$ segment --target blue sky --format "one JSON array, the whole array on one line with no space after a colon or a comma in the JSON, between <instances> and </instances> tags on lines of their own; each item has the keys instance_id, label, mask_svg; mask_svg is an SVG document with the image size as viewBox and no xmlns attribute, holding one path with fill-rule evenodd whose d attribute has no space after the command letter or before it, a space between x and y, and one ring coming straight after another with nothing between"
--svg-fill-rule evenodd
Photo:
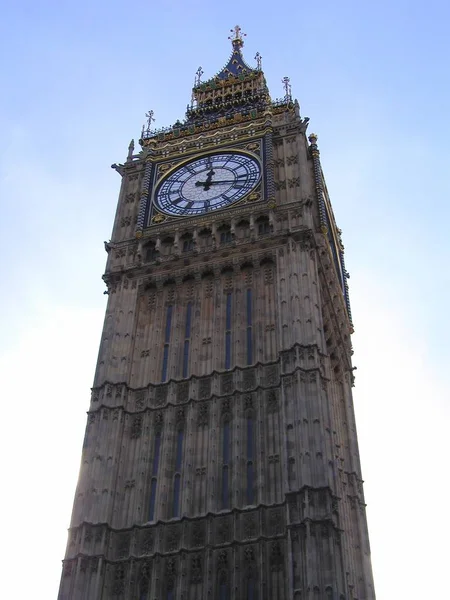
<instances>
[{"instance_id":1,"label":"blue sky","mask_svg":"<svg viewBox=\"0 0 450 600\"><path fill-rule=\"evenodd\" d=\"M3 208L0 235L3 262L0 365L2 373L5 432L0 443L5 463L3 513L8 515L11 590L18 596L56 597L97 350L106 302L101 278L106 258L102 241L109 239L121 179L109 165L124 160L131 137L138 139L146 110L154 109L158 128L182 119L198 65L208 78L225 65L231 50L227 35L237 22L247 34L243 53L250 64L259 50L272 98L283 95L281 79L288 74L303 116L311 117L310 130L318 134L322 161L337 221L343 232L356 333L354 337L356 374L355 397L377 593L380 599L442 597L446 586L448 523L429 521L429 514L445 509L449 492L446 438L450 414L448 297L450 290L448 235L449 201L450 86L448 73L450 4L442 1L315 2L248 3L172 2L59 1L16 2L3 5L0 27L2 90L0 97L0 200ZM24 565L13 561L21 551L36 556L24 581ZM15 587L16 578L23 582L20 595Z\"/></svg>"}]
</instances>

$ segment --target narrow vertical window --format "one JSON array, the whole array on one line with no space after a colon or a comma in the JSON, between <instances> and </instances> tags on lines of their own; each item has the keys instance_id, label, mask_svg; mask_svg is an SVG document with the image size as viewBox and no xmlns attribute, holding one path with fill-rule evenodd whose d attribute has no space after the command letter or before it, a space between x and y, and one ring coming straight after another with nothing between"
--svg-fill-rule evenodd
<instances>
[{"instance_id":1,"label":"narrow vertical window","mask_svg":"<svg viewBox=\"0 0 450 600\"><path fill-rule=\"evenodd\" d=\"M153 521L154 519L155 509L157 480L154 476L151 481L150 501L149 510L149 521Z\"/></svg>"},{"instance_id":2,"label":"narrow vertical window","mask_svg":"<svg viewBox=\"0 0 450 600\"><path fill-rule=\"evenodd\" d=\"M188 376L189 351L191 331L191 324L192 304L190 301L187 306L186 317L185 332L185 336L183 358L183 368L182 377L185 378Z\"/></svg>"},{"instance_id":3,"label":"narrow vertical window","mask_svg":"<svg viewBox=\"0 0 450 600\"><path fill-rule=\"evenodd\" d=\"M229 459L230 437L230 426L228 421L225 421L223 427L222 461L222 509L229 508Z\"/></svg>"},{"instance_id":4,"label":"narrow vertical window","mask_svg":"<svg viewBox=\"0 0 450 600\"><path fill-rule=\"evenodd\" d=\"M252 290L247 288L247 364L250 365L253 363L253 358L252 337Z\"/></svg>"},{"instance_id":5,"label":"narrow vertical window","mask_svg":"<svg viewBox=\"0 0 450 600\"><path fill-rule=\"evenodd\" d=\"M150 492L149 515L149 521L154 521L156 500L157 478L160 453L161 435L158 431L155 438L154 451L152 471L152 475Z\"/></svg>"},{"instance_id":6,"label":"narrow vertical window","mask_svg":"<svg viewBox=\"0 0 450 600\"><path fill-rule=\"evenodd\" d=\"M167 593L167 600L174 600L174 594L172 589L169 589Z\"/></svg>"},{"instance_id":7,"label":"narrow vertical window","mask_svg":"<svg viewBox=\"0 0 450 600\"><path fill-rule=\"evenodd\" d=\"M165 382L167 377L168 358L169 352L170 335L171 329L171 325L173 306L169 305L167 309L164 346L163 357L162 378L162 382Z\"/></svg>"},{"instance_id":8,"label":"narrow vertical window","mask_svg":"<svg viewBox=\"0 0 450 600\"><path fill-rule=\"evenodd\" d=\"M254 421L252 417L248 415L247 420L247 491L246 489L247 504L254 504L254 475L253 452L253 440L254 434L253 430L254 426Z\"/></svg>"},{"instance_id":9,"label":"narrow vertical window","mask_svg":"<svg viewBox=\"0 0 450 600\"><path fill-rule=\"evenodd\" d=\"M220 586L220 600L228 600L228 587L227 583L221 583Z\"/></svg>"},{"instance_id":10,"label":"narrow vertical window","mask_svg":"<svg viewBox=\"0 0 450 600\"><path fill-rule=\"evenodd\" d=\"M172 515L175 519L175 517L179 517L180 509L180 494L181 476L182 458L183 436L183 431L179 429L177 436L176 456L175 465L174 485L173 492L173 508Z\"/></svg>"},{"instance_id":11,"label":"narrow vertical window","mask_svg":"<svg viewBox=\"0 0 450 600\"><path fill-rule=\"evenodd\" d=\"M226 297L226 319L225 342L225 369L231 369L231 314L232 298L232 294L228 293Z\"/></svg>"},{"instance_id":12,"label":"narrow vertical window","mask_svg":"<svg viewBox=\"0 0 450 600\"><path fill-rule=\"evenodd\" d=\"M255 582L252 576L248 579L247 586L247 600L256 600L255 587Z\"/></svg>"}]
</instances>

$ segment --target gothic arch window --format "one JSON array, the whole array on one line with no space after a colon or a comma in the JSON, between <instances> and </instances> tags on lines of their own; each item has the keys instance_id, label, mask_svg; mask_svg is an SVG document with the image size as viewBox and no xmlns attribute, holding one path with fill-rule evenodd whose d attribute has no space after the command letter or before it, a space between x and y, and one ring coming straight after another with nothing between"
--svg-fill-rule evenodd
<instances>
[{"instance_id":1,"label":"gothic arch window","mask_svg":"<svg viewBox=\"0 0 450 600\"><path fill-rule=\"evenodd\" d=\"M163 359L161 381L165 382L167 378L170 341L172 321L173 309L173 305L169 304L167 307L165 329L164 336Z\"/></svg>"},{"instance_id":2,"label":"gothic arch window","mask_svg":"<svg viewBox=\"0 0 450 600\"><path fill-rule=\"evenodd\" d=\"M224 419L222 427L222 466L221 499L221 508L226 509L230 508L230 496L229 483L230 479L231 445L230 419L228 417Z\"/></svg>"},{"instance_id":3,"label":"gothic arch window","mask_svg":"<svg viewBox=\"0 0 450 600\"><path fill-rule=\"evenodd\" d=\"M212 234L211 229L207 228L203 228L199 233L198 236L199 240L199 244L201 248L207 248L211 246L212 246Z\"/></svg>"},{"instance_id":4,"label":"gothic arch window","mask_svg":"<svg viewBox=\"0 0 450 600\"><path fill-rule=\"evenodd\" d=\"M188 302L186 309L185 334L184 346L183 353L183 358L182 377L187 379L188 375L189 351L191 335L192 306L192 302Z\"/></svg>"},{"instance_id":5,"label":"gothic arch window","mask_svg":"<svg viewBox=\"0 0 450 600\"><path fill-rule=\"evenodd\" d=\"M181 237L182 249L183 253L192 251L194 248L194 240L192 234L188 233L186 233L182 236Z\"/></svg>"},{"instance_id":6,"label":"gothic arch window","mask_svg":"<svg viewBox=\"0 0 450 600\"><path fill-rule=\"evenodd\" d=\"M266 235L270 233L270 225L269 218L266 216L260 216L255 222L257 226L258 230L258 235Z\"/></svg>"},{"instance_id":7,"label":"gothic arch window","mask_svg":"<svg viewBox=\"0 0 450 600\"><path fill-rule=\"evenodd\" d=\"M232 240L231 227L225 224L220 226L217 230L221 244L226 244L231 243Z\"/></svg>"},{"instance_id":8,"label":"gothic arch window","mask_svg":"<svg viewBox=\"0 0 450 600\"><path fill-rule=\"evenodd\" d=\"M175 471L173 485L173 494L172 517L175 518L179 518L180 514L180 506L181 484L182 454L183 456L183 437L184 433L182 429L177 430L176 454L175 455Z\"/></svg>"},{"instance_id":9,"label":"gothic arch window","mask_svg":"<svg viewBox=\"0 0 450 600\"><path fill-rule=\"evenodd\" d=\"M172 254L174 246L174 238L169 236L168 236L161 241L161 251L164 256L168 256Z\"/></svg>"},{"instance_id":10,"label":"gothic arch window","mask_svg":"<svg viewBox=\"0 0 450 600\"><path fill-rule=\"evenodd\" d=\"M252 573L247 580L247 593L246 600L257 600L256 587L255 579Z\"/></svg>"},{"instance_id":11,"label":"gothic arch window","mask_svg":"<svg viewBox=\"0 0 450 600\"><path fill-rule=\"evenodd\" d=\"M243 239L251 237L250 236L250 222L247 220L241 220L236 226L238 234L239 239Z\"/></svg>"},{"instance_id":12,"label":"gothic arch window","mask_svg":"<svg viewBox=\"0 0 450 600\"><path fill-rule=\"evenodd\" d=\"M153 452L152 471L152 475L150 487L150 495L149 510L148 521L154 521L155 517L156 500L157 482L158 473L160 457L161 445L161 431L157 430L155 435Z\"/></svg>"},{"instance_id":13,"label":"gothic arch window","mask_svg":"<svg viewBox=\"0 0 450 600\"><path fill-rule=\"evenodd\" d=\"M231 368L232 332L231 328L232 324L232 291L228 291L226 294L225 308L226 312L225 319L225 369L228 370Z\"/></svg>"},{"instance_id":14,"label":"gothic arch window","mask_svg":"<svg viewBox=\"0 0 450 600\"><path fill-rule=\"evenodd\" d=\"M251 365L253 362L253 335L252 328L253 330L252 321L252 306L253 302L252 295L252 289L248 288L246 291L246 351L247 365Z\"/></svg>"},{"instance_id":15,"label":"gothic arch window","mask_svg":"<svg viewBox=\"0 0 450 600\"><path fill-rule=\"evenodd\" d=\"M151 241L146 244L144 252L145 260L147 262L155 260L158 256L158 252L156 248L155 242Z\"/></svg>"},{"instance_id":16,"label":"gothic arch window","mask_svg":"<svg viewBox=\"0 0 450 600\"><path fill-rule=\"evenodd\" d=\"M247 505L251 505L255 504L255 483L254 479L255 471L254 459L255 453L255 419L252 411L248 411L246 415L246 501Z\"/></svg>"}]
</instances>

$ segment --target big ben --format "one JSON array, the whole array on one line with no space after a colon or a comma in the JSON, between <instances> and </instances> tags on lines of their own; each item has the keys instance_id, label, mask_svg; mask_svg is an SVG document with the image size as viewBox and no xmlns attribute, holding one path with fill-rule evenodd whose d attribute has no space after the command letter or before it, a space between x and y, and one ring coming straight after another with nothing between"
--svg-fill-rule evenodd
<instances>
[{"instance_id":1,"label":"big ben","mask_svg":"<svg viewBox=\"0 0 450 600\"><path fill-rule=\"evenodd\" d=\"M59 600L301 600L371 600L375 598L353 403L352 324L343 247L322 171L317 135L307 133L308 119L301 116L299 105L291 96L289 81L285 78L285 97L274 101L270 96L258 54L253 68L243 59L243 34L237 25L230 36L233 51L224 69L208 80L199 68L185 119L155 131L150 110L137 149L131 142L125 163L113 165L122 181L104 277L108 301L89 409L80 470L59 593Z\"/></svg>"}]
</instances>

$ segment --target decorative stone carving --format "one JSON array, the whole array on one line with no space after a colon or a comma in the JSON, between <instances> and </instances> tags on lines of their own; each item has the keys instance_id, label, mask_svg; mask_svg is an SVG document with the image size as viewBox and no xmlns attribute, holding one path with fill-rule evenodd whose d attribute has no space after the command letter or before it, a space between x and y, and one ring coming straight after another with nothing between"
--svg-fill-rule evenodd
<instances>
[{"instance_id":1,"label":"decorative stone carving","mask_svg":"<svg viewBox=\"0 0 450 600\"><path fill-rule=\"evenodd\" d=\"M243 520L243 535L244 539L248 539L253 538L257 536L258 528L256 519L256 515L252 514L245 516Z\"/></svg>"},{"instance_id":2,"label":"decorative stone carving","mask_svg":"<svg viewBox=\"0 0 450 600\"><path fill-rule=\"evenodd\" d=\"M273 270L274 269L270 267L266 267L265 269L264 267L264 283L267 284L272 284L274 281Z\"/></svg>"},{"instance_id":3,"label":"decorative stone carving","mask_svg":"<svg viewBox=\"0 0 450 600\"><path fill-rule=\"evenodd\" d=\"M204 399L208 398L211 394L211 379L209 378L205 378L200 380L199 385L199 397L200 399Z\"/></svg>"},{"instance_id":4,"label":"decorative stone carving","mask_svg":"<svg viewBox=\"0 0 450 600\"><path fill-rule=\"evenodd\" d=\"M162 412L158 412L155 414L154 421L155 427L158 432L162 427L163 423L163 414Z\"/></svg>"},{"instance_id":5,"label":"decorative stone carving","mask_svg":"<svg viewBox=\"0 0 450 600\"><path fill-rule=\"evenodd\" d=\"M252 369L244 371L243 376L243 388L244 390L248 390L253 388L256 386L255 373L254 369Z\"/></svg>"},{"instance_id":6,"label":"decorative stone carving","mask_svg":"<svg viewBox=\"0 0 450 600\"><path fill-rule=\"evenodd\" d=\"M142 429L143 421L142 416L136 416L138 417L134 417L130 431L130 436L133 440L140 437L142 433Z\"/></svg>"},{"instance_id":7,"label":"decorative stone carving","mask_svg":"<svg viewBox=\"0 0 450 600\"><path fill-rule=\"evenodd\" d=\"M165 404L167 397L168 390L166 385L164 385L156 388L155 395L155 405L158 406Z\"/></svg>"},{"instance_id":8,"label":"decorative stone carving","mask_svg":"<svg viewBox=\"0 0 450 600\"><path fill-rule=\"evenodd\" d=\"M63 573L63 577L68 577L72 575L73 565L73 561L66 561L64 562Z\"/></svg>"},{"instance_id":9,"label":"decorative stone carving","mask_svg":"<svg viewBox=\"0 0 450 600\"><path fill-rule=\"evenodd\" d=\"M203 546L205 542L205 527L203 523L192 523L191 543L193 547Z\"/></svg>"},{"instance_id":10,"label":"decorative stone carving","mask_svg":"<svg viewBox=\"0 0 450 600\"><path fill-rule=\"evenodd\" d=\"M169 528L167 532L166 543L166 550L170 552L175 550L178 548L180 537L180 533L179 527L175 526Z\"/></svg>"},{"instance_id":11,"label":"decorative stone carving","mask_svg":"<svg viewBox=\"0 0 450 600\"><path fill-rule=\"evenodd\" d=\"M114 595L119 595L124 592L125 582L125 568L124 564L119 564L115 566L114 577L114 581L112 591Z\"/></svg>"},{"instance_id":12,"label":"decorative stone carving","mask_svg":"<svg viewBox=\"0 0 450 600\"><path fill-rule=\"evenodd\" d=\"M272 571L278 571L282 569L283 561L283 556L281 548L280 543L276 542L271 545L270 556L270 567Z\"/></svg>"},{"instance_id":13,"label":"decorative stone carving","mask_svg":"<svg viewBox=\"0 0 450 600\"><path fill-rule=\"evenodd\" d=\"M154 537L152 533L147 533L144 538L143 540L142 547L142 553L145 554L149 554L153 551L154 545Z\"/></svg>"},{"instance_id":14,"label":"decorative stone carving","mask_svg":"<svg viewBox=\"0 0 450 600\"><path fill-rule=\"evenodd\" d=\"M137 411L143 410L143 409L145 405L145 393L141 391L136 393L135 403L135 407Z\"/></svg>"},{"instance_id":15,"label":"decorative stone carving","mask_svg":"<svg viewBox=\"0 0 450 600\"><path fill-rule=\"evenodd\" d=\"M198 408L198 412L197 421L198 426L206 426L208 423L208 404L206 403L201 403Z\"/></svg>"},{"instance_id":16,"label":"decorative stone carving","mask_svg":"<svg viewBox=\"0 0 450 600\"><path fill-rule=\"evenodd\" d=\"M283 527L283 514L281 509L272 509L269 514L269 531L270 535L274 535L282 533Z\"/></svg>"},{"instance_id":17,"label":"decorative stone carving","mask_svg":"<svg viewBox=\"0 0 450 600\"><path fill-rule=\"evenodd\" d=\"M176 562L174 558L168 558L166 561L165 576L167 589L173 589L175 583L176 575Z\"/></svg>"},{"instance_id":18,"label":"decorative stone carving","mask_svg":"<svg viewBox=\"0 0 450 600\"><path fill-rule=\"evenodd\" d=\"M227 417L231 417L231 402L229 398L227 398L222 401L221 406L221 411L222 415Z\"/></svg>"},{"instance_id":19,"label":"decorative stone carving","mask_svg":"<svg viewBox=\"0 0 450 600\"><path fill-rule=\"evenodd\" d=\"M278 380L278 368L275 364L266 368L266 375L265 379L266 381L266 385L272 386L273 385L277 384Z\"/></svg>"},{"instance_id":20,"label":"decorative stone carving","mask_svg":"<svg viewBox=\"0 0 450 600\"><path fill-rule=\"evenodd\" d=\"M244 398L244 411L251 410L254 408L253 402L253 399L251 395L246 395Z\"/></svg>"},{"instance_id":21,"label":"decorative stone carving","mask_svg":"<svg viewBox=\"0 0 450 600\"><path fill-rule=\"evenodd\" d=\"M189 399L189 382L180 382L182 383L178 383L177 387L176 398L177 403L183 403L188 401Z\"/></svg>"},{"instance_id":22,"label":"decorative stone carving","mask_svg":"<svg viewBox=\"0 0 450 600\"><path fill-rule=\"evenodd\" d=\"M267 411L268 413L272 413L277 411L279 407L278 404L277 394L276 394L275 390L269 390L266 394L266 401Z\"/></svg>"},{"instance_id":23,"label":"decorative stone carving","mask_svg":"<svg viewBox=\"0 0 450 600\"><path fill-rule=\"evenodd\" d=\"M216 525L216 541L220 544L225 543L229 541L231 531L228 519L222 518L217 520Z\"/></svg>"},{"instance_id":24,"label":"decorative stone carving","mask_svg":"<svg viewBox=\"0 0 450 600\"><path fill-rule=\"evenodd\" d=\"M130 538L128 535L124 535L119 537L118 541L117 550L117 557L118 559L122 559L127 557L129 553L130 543Z\"/></svg>"},{"instance_id":25,"label":"decorative stone carving","mask_svg":"<svg viewBox=\"0 0 450 600\"><path fill-rule=\"evenodd\" d=\"M224 394L230 394L233 390L233 373L228 373L221 376L221 392Z\"/></svg>"},{"instance_id":26,"label":"decorative stone carving","mask_svg":"<svg viewBox=\"0 0 450 600\"><path fill-rule=\"evenodd\" d=\"M191 566L190 570L191 576L191 583L195 584L201 582L203 577L202 572L202 559L201 555L197 555L191 558Z\"/></svg>"}]
</instances>

